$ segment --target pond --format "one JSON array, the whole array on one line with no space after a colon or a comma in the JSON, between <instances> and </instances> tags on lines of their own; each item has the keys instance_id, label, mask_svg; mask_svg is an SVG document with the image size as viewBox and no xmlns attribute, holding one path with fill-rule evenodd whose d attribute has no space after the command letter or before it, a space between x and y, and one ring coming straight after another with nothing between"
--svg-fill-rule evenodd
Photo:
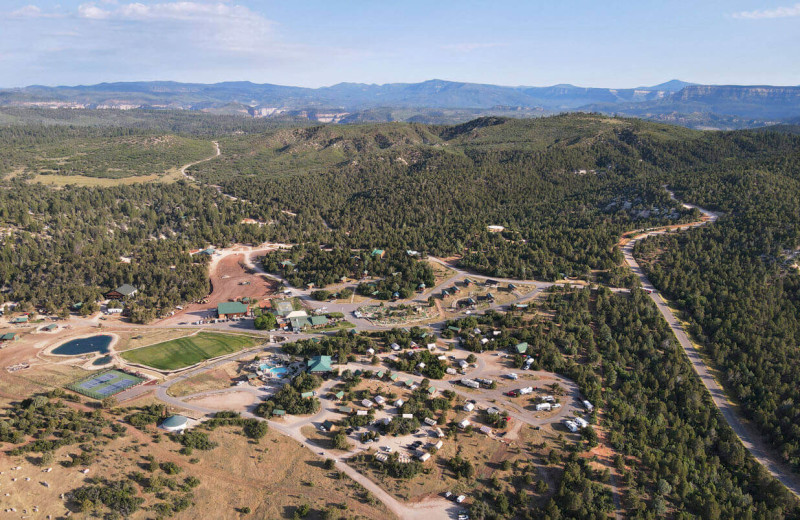
<instances>
[{"instance_id":1,"label":"pond","mask_svg":"<svg viewBox=\"0 0 800 520\"><path fill-rule=\"evenodd\" d=\"M93 361L92 365L97 366L101 366L109 363L113 360L111 356L103 356Z\"/></svg>"},{"instance_id":2,"label":"pond","mask_svg":"<svg viewBox=\"0 0 800 520\"><path fill-rule=\"evenodd\" d=\"M89 337L74 339L64 343L51 351L52 354L69 356L76 355L81 355L94 352L105 354L109 352L109 346L113 339L111 335L98 335Z\"/></svg>"}]
</instances>

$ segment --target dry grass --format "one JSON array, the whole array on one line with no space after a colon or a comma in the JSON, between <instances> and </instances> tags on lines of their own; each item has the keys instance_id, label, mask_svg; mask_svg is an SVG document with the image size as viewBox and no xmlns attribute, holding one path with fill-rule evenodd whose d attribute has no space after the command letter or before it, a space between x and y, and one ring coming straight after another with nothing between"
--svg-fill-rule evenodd
<instances>
[{"instance_id":1,"label":"dry grass","mask_svg":"<svg viewBox=\"0 0 800 520\"><path fill-rule=\"evenodd\" d=\"M57 187L63 187L69 185L87 187L109 187L149 182L161 181L167 177L166 175L150 174L152 175L119 178L106 178L92 177L77 175L45 175L37 174L28 182Z\"/></svg>"},{"instance_id":2,"label":"dry grass","mask_svg":"<svg viewBox=\"0 0 800 520\"><path fill-rule=\"evenodd\" d=\"M8 399L25 398L37 393L46 392L55 388L60 388L82 377L86 377L90 373L80 368L66 364L39 364L33 365L30 369L9 373L3 370L2 375L2 384L0 384L0 396Z\"/></svg>"},{"instance_id":3,"label":"dry grass","mask_svg":"<svg viewBox=\"0 0 800 520\"><path fill-rule=\"evenodd\" d=\"M69 185L87 187L109 187L132 184L153 182L166 183L173 183L183 178L179 168L172 168L161 174L157 174L143 175L119 178L106 178L77 175L38 174L33 176L28 182L35 183L56 187L63 187Z\"/></svg>"},{"instance_id":4,"label":"dry grass","mask_svg":"<svg viewBox=\"0 0 800 520\"><path fill-rule=\"evenodd\" d=\"M175 384L170 387L168 391L169 395L176 397L181 397L201 392L217 390L221 390L232 386L234 377L227 368L230 365L234 372L239 363L232 362L216 369L208 371Z\"/></svg>"},{"instance_id":5,"label":"dry grass","mask_svg":"<svg viewBox=\"0 0 800 520\"><path fill-rule=\"evenodd\" d=\"M456 271L452 269L435 262L429 261L428 263L433 271L435 283L435 286L437 286L444 281L455 275Z\"/></svg>"},{"instance_id":6,"label":"dry grass","mask_svg":"<svg viewBox=\"0 0 800 520\"><path fill-rule=\"evenodd\" d=\"M489 485L492 478L497 477L503 486L509 489L512 478L530 474L534 482L542 478L552 486L557 480L557 469L547 468L544 461L550 446L554 444L555 434L550 430L537 431L525 424L518 433L519 439L512 441L503 441L489 437L477 431L466 433L459 431L455 437L445 437L443 448L424 464L424 471L410 480L399 480L385 475L368 460L360 463L351 458L348 463L377 483L391 494L405 501L418 501L430 496L442 494L447 491L472 497ZM472 462L476 471L476 478L458 480L447 467L447 462L458 453L463 458ZM533 485L524 487L534 500L544 500L533 491ZM507 470L502 470L502 463L507 460L512 466ZM547 441L547 446L541 448L541 443Z\"/></svg>"},{"instance_id":7,"label":"dry grass","mask_svg":"<svg viewBox=\"0 0 800 520\"><path fill-rule=\"evenodd\" d=\"M335 472L324 470L321 460L292 440L275 432L270 432L258 445L245 440L234 427L212 432L212 438L220 444L214 451L195 454L201 461L193 467L203 482L195 491L196 506L191 510L174 517L178 519L195 519L200 512L215 511L214 518L241 518L232 507L249 506L253 513L246 518L261 519L291 518L295 507L305 503L309 504L314 512L307 518L320 518L318 511L335 504L346 504L348 519L360 516L368 518L389 518L393 516L380 506L372 506L359 500L362 494L358 485L346 478L340 479L334 478Z\"/></svg>"},{"instance_id":8,"label":"dry grass","mask_svg":"<svg viewBox=\"0 0 800 520\"><path fill-rule=\"evenodd\" d=\"M88 475L81 474L78 468L65 468L59 462L67 460L69 453L78 453L77 446L60 449L49 473L31 464L39 458L3 457L0 468L8 474L10 468L19 465L24 469L14 472L16 483L4 478L3 491L11 494L3 500L3 507L15 507L19 513L36 505L40 509L36 517L63 517L69 512L60 495L85 484L88 478L100 476L113 480L126 479L131 472L138 471L149 475L142 465L145 455L152 455L160 462L172 461L179 465L183 470L176 478L180 481L191 475L200 479L201 483L194 491L194 506L174 517L178 519L212 518L222 520L233 519L292 518L296 506L309 503L313 512L306 518L319 519L325 507L345 506L348 518L394 518L380 505L370 505L361 487L347 478L338 479L336 472L324 470L320 460L293 440L272 431L258 443L246 440L239 427L223 427L208 434L219 446L208 452L195 451L190 457L177 454L179 446L160 433L156 435L160 442L154 442L153 429L145 433L130 427L125 436L98 447L100 452L96 462L90 465ZM152 518L151 512L141 510L128 517L134 520ZM143 494L147 506L159 501L151 494ZM249 515L241 515L236 509L247 505L253 512Z\"/></svg>"}]
</instances>

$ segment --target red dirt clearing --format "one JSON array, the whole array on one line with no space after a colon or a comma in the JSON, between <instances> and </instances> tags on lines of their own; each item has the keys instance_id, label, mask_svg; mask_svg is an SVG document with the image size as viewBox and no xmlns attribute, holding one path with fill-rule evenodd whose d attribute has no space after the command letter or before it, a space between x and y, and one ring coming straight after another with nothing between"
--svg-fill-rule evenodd
<instances>
[{"instance_id":1,"label":"red dirt clearing","mask_svg":"<svg viewBox=\"0 0 800 520\"><path fill-rule=\"evenodd\" d=\"M236 300L246 297L256 301L273 296L278 284L262 275L250 271L246 266L247 255L251 255L255 259L263 255L267 251L258 251L250 253L234 253L228 254L211 264L210 280L213 292L209 295L207 303L191 303L171 317L161 321L159 324L174 324L182 322L190 322L211 317L216 317L216 308L219 303Z\"/></svg>"}]
</instances>

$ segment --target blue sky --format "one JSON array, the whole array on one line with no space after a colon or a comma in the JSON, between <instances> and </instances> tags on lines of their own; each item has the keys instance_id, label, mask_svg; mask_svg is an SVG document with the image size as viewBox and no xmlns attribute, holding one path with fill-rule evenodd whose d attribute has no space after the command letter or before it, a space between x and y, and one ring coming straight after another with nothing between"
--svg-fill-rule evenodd
<instances>
[{"instance_id":1,"label":"blue sky","mask_svg":"<svg viewBox=\"0 0 800 520\"><path fill-rule=\"evenodd\" d=\"M407 0L402 2L349 0L137 0L0 0L0 86L91 84L106 81L163 80L206 82L236 80L316 87L346 81L371 83L416 82L433 78L510 85L546 85L568 83L585 86L630 87L655 84L674 78L709 84L800 84L800 2L747 0L639 1L529 0L525 1Z\"/></svg>"}]
</instances>

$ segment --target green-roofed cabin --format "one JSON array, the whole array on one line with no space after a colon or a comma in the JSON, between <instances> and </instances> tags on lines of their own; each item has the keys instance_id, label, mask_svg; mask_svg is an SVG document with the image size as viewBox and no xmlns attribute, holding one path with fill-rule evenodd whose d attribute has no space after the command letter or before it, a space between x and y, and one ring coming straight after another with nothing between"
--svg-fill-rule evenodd
<instances>
[{"instance_id":1,"label":"green-roofed cabin","mask_svg":"<svg viewBox=\"0 0 800 520\"><path fill-rule=\"evenodd\" d=\"M397 381L398 377L398 375L396 374L392 374L390 377L391 380L393 381Z\"/></svg>"},{"instance_id":2,"label":"green-roofed cabin","mask_svg":"<svg viewBox=\"0 0 800 520\"><path fill-rule=\"evenodd\" d=\"M335 394L335 397L340 400L344 398L345 393L344 391L340 391Z\"/></svg>"},{"instance_id":3,"label":"green-roofed cabin","mask_svg":"<svg viewBox=\"0 0 800 520\"><path fill-rule=\"evenodd\" d=\"M0 341L13 341L17 339L18 338L18 334L13 332L9 332L0 336Z\"/></svg>"},{"instance_id":4,"label":"green-roofed cabin","mask_svg":"<svg viewBox=\"0 0 800 520\"><path fill-rule=\"evenodd\" d=\"M27 323L29 319L28 316L22 316L14 318L11 321L12 324L18 324Z\"/></svg>"},{"instance_id":5,"label":"green-roofed cabin","mask_svg":"<svg viewBox=\"0 0 800 520\"><path fill-rule=\"evenodd\" d=\"M352 413L352 408L350 407L344 406L340 406L338 409L339 412L348 415Z\"/></svg>"},{"instance_id":6,"label":"green-roofed cabin","mask_svg":"<svg viewBox=\"0 0 800 520\"><path fill-rule=\"evenodd\" d=\"M371 252L371 256L373 257L377 257L382 258L385 256L385 250L376 248Z\"/></svg>"},{"instance_id":7,"label":"green-roofed cabin","mask_svg":"<svg viewBox=\"0 0 800 520\"><path fill-rule=\"evenodd\" d=\"M315 315L310 317L310 323L312 327L318 327L323 326L327 324L329 320L326 316L319 316Z\"/></svg>"},{"instance_id":8,"label":"green-roofed cabin","mask_svg":"<svg viewBox=\"0 0 800 520\"><path fill-rule=\"evenodd\" d=\"M460 332L460 328L455 326L448 326L448 329L454 332Z\"/></svg>"},{"instance_id":9,"label":"green-roofed cabin","mask_svg":"<svg viewBox=\"0 0 800 520\"><path fill-rule=\"evenodd\" d=\"M107 299L111 300L115 299L117 300L133 296L138 292L137 288L131 285L127 284L123 284L114 290L110 291L105 295Z\"/></svg>"},{"instance_id":10,"label":"green-roofed cabin","mask_svg":"<svg viewBox=\"0 0 800 520\"><path fill-rule=\"evenodd\" d=\"M221 319L228 319L234 317L242 317L246 315L249 307L241 302L225 302L218 304L217 309L218 317Z\"/></svg>"},{"instance_id":11,"label":"green-roofed cabin","mask_svg":"<svg viewBox=\"0 0 800 520\"><path fill-rule=\"evenodd\" d=\"M515 348L518 354L525 354L527 351L529 346L527 342L523 342L516 345Z\"/></svg>"},{"instance_id":12,"label":"green-roofed cabin","mask_svg":"<svg viewBox=\"0 0 800 520\"><path fill-rule=\"evenodd\" d=\"M431 395L435 394L436 390L436 388L431 386L431 387L428 388L427 392Z\"/></svg>"},{"instance_id":13,"label":"green-roofed cabin","mask_svg":"<svg viewBox=\"0 0 800 520\"><path fill-rule=\"evenodd\" d=\"M376 375L377 378L379 379L383 378L384 374L384 372L383 371L379 371Z\"/></svg>"},{"instance_id":14,"label":"green-roofed cabin","mask_svg":"<svg viewBox=\"0 0 800 520\"><path fill-rule=\"evenodd\" d=\"M301 393L301 397L304 398L311 398L314 396L314 392L312 391L308 391L310 392L305 392Z\"/></svg>"},{"instance_id":15,"label":"green-roofed cabin","mask_svg":"<svg viewBox=\"0 0 800 520\"><path fill-rule=\"evenodd\" d=\"M274 416L282 416L286 415L286 414L285 410L279 409L273 409L272 414Z\"/></svg>"},{"instance_id":16,"label":"green-roofed cabin","mask_svg":"<svg viewBox=\"0 0 800 520\"><path fill-rule=\"evenodd\" d=\"M331 356L314 356L309 360L307 372L314 374L319 374L332 372L332 360Z\"/></svg>"}]
</instances>

